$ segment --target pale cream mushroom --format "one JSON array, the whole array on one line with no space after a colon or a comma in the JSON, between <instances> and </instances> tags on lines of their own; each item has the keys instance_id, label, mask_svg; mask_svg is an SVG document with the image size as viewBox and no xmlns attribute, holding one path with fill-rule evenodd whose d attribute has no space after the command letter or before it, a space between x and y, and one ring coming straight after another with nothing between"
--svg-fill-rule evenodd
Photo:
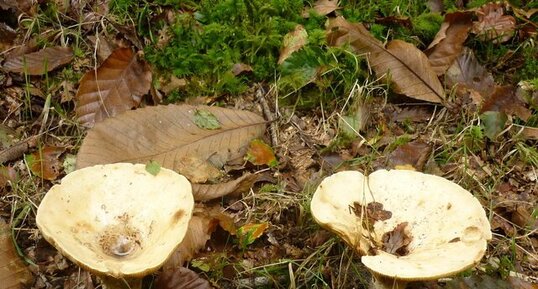
<instances>
[{"instance_id":1,"label":"pale cream mushroom","mask_svg":"<svg viewBox=\"0 0 538 289\"><path fill-rule=\"evenodd\" d=\"M174 251L184 238L192 214L194 203L190 184L186 178L170 170L162 168L156 175L149 174L142 164L115 163L117 164L99 165L74 171L63 178L61 184L53 186L44 197L37 211L36 223L45 239L53 245L65 256L80 266L98 275L108 288L140 288L142 277L157 270Z\"/></svg>"},{"instance_id":2,"label":"pale cream mushroom","mask_svg":"<svg viewBox=\"0 0 538 289\"><path fill-rule=\"evenodd\" d=\"M485 211L477 199L469 192L458 185L441 177L405 170L378 170L367 177L356 171L345 171L337 173L324 179L315 192L311 204L312 215L319 224L338 235L360 254L362 263L372 272L374 279L373 288L378 289L392 288L397 289L405 288L408 281L433 280L453 275L476 265L485 254L487 243L492 237L490 226ZM408 253L400 256L383 251L383 235L394 231L397 226L406 222L405 234L412 239L406 248ZM383 205L382 211L390 212L390 217L384 220L371 220L371 225L365 215L367 205L375 202ZM354 210L354 206L359 206L359 212Z\"/></svg>"}]
</instances>

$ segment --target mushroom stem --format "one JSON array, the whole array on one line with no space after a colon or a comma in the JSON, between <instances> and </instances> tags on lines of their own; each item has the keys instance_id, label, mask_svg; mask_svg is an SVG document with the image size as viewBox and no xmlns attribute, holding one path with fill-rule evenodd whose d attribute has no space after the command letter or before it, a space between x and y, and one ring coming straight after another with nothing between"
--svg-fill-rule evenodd
<instances>
[{"instance_id":1,"label":"mushroom stem","mask_svg":"<svg viewBox=\"0 0 538 289\"><path fill-rule=\"evenodd\" d=\"M407 285L408 281L393 278L376 274L372 272L373 277L372 284L369 289L405 289Z\"/></svg>"},{"instance_id":2,"label":"mushroom stem","mask_svg":"<svg viewBox=\"0 0 538 289\"><path fill-rule=\"evenodd\" d=\"M120 278L120 279L109 276L99 276L105 286L106 289L141 289L142 287L142 278Z\"/></svg>"}]
</instances>

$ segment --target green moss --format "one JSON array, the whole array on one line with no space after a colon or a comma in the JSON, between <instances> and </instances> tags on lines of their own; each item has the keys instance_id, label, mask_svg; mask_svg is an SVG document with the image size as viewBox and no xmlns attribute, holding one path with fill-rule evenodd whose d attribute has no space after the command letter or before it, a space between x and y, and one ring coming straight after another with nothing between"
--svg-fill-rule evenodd
<instances>
[{"instance_id":1,"label":"green moss","mask_svg":"<svg viewBox=\"0 0 538 289\"><path fill-rule=\"evenodd\" d=\"M443 21L443 16L437 13L424 13L414 18L410 18L413 26L413 32L418 36L419 36L424 43L430 43L438 32Z\"/></svg>"}]
</instances>

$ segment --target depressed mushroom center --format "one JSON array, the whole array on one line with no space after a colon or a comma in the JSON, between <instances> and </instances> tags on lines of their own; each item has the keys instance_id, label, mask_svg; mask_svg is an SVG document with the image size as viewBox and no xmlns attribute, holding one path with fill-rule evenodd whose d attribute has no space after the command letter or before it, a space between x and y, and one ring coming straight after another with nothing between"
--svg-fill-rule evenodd
<instances>
[{"instance_id":1,"label":"depressed mushroom center","mask_svg":"<svg viewBox=\"0 0 538 289\"><path fill-rule=\"evenodd\" d=\"M140 231L134 227L129 222L129 215L125 214L116 218L120 222L106 226L102 232L98 236L98 243L102 251L109 256L121 258L132 255L140 249L142 244L142 239Z\"/></svg>"}]
</instances>

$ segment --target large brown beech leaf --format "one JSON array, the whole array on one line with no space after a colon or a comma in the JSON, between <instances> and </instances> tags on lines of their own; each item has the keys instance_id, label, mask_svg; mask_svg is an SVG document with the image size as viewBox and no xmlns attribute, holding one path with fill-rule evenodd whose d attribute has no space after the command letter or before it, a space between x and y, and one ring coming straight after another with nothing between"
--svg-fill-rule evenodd
<instances>
[{"instance_id":1,"label":"large brown beech leaf","mask_svg":"<svg viewBox=\"0 0 538 289\"><path fill-rule=\"evenodd\" d=\"M428 58L433 69L437 75L442 75L450 66L462 51L464 42L467 38L472 25L472 13L468 12L453 12L445 15L445 18L438 33L436 35L433 41L425 52L428 56Z\"/></svg>"},{"instance_id":2,"label":"large brown beech leaf","mask_svg":"<svg viewBox=\"0 0 538 289\"><path fill-rule=\"evenodd\" d=\"M246 148L250 140L263 134L265 127L265 122L263 118L252 112L216 107L180 105L148 107L132 111L128 111L114 118L110 118L95 125L88 133L82 144L77 159L77 169L93 165L121 162L146 163L153 159L163 167L179 171L184 170L182 159L187 156L198 157L203 160L207 160L217 167L221 167L229 160L242 156L241 148ZM221 126L217 129L204 129L195 124L195 113L203 111L214 116Z\"/></svg>"},{"instance_id":3,"label":"large brown beech leaf","mask_svg":"<svg viewBox=\"0 0 538 289\"><path fill-rule=\"evenodd\" d=\"M140 61L130 48L121 48L114 51L103 63L97 70L92 70L86 73L80 81L80 85L76 95L76 113L80 122L87 126L93 126L95 122L98 122L108 117L115 116L125 111L138 107L143 95L149 91L151 83L152 76L151 72L146 64Z\"/></svg>"},{"instance_id":4,"label":"large brown beech leaf","mask_svg":"<svg viewBox=\"0 0 538 289\"><path fill-rule=\"evenodd\" d=\"M73 59L73 53L71 47L48 47L36 52L30 53L17 57L9 59L5 62L3 68L9 72L24 73L31 75L42 75L68 63Z\"/></svg>"},{"instance_id":5,"label":"large brown beech leaf","mask_svg":"<svg viewBox=\"0 0 538 289\"><path fill-rule=\"evenodd\" d=\"M444 92L443 87L432 68L426 55L412 44L399 40L391 41L386 47L378 40L371 35L361 23L350 23L342 17L337 17L330 21L328 29L328 42L332 45L338 46L349 45L356 53L363 54L367 54L370 65L378 76L390 74L390 79L393 83L395 92L419 100L437 103L442 103L444 100Z\"/></svg>"}]
</instances>

